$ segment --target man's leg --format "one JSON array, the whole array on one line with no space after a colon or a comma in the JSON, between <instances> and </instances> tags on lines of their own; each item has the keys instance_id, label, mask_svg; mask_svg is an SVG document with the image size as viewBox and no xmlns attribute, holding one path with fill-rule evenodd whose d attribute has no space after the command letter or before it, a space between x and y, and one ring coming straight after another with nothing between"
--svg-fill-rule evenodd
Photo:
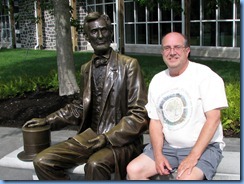
<instances>
[{"instance_id":1,"label":"man's leg","mask_svg":"<svg viewBox=\"0 0 244 184\"><path fill-rule=\"evenodd\" d=\"M191 174L188 174L188 170L183 173L183 175L177 180L204 180L202 179L212 180L216 172L218 166L221 161L222 157L222 151L219 146L219 143L211 143L213 144L209 144L199 159L197 164L196 165L192 170ZM178 150L179 161L182 162L183 159L190 153L191 149L192 148L183 148Z\"/></svg>"},{"instance_id":2,"label":"man's leg","mask_svg":"<svg viewBox=\"0 0 244 184\"><path fill-rule=\"evenodd\" d=\"M134 180L147 180L154 176L158 174L156 168L155 164L155 160L153 150L153 148L151 144L148 144L144 149L142 154L131 162L127 167L127 179ZM163 154L169 162L172 168L174 168L178 167L178 161L176 157L176 153L174 148L170 147L167 142L165 142L162 150Z\"/></svg>"},{"instance_id":3,"label":"man's leg","mask_svg":"<svg viewBox=\"0 0 244 184\"><path fill-rule=\"evenodd\" d=\"M130 180L149 180L150 177L156 175L157 173L155 165L155 161L153 160L149 157L143 153L137 157L128 164L127 169L127 179Z\"/></svg>"},{"instance_id":4,"label":"man's leg","mask_svg":"<svg viewBox=\"0 0 244 184\"><path fill-rule=\"evenodd\" d=\"M81 164L85 163L89 157L92 153L92 151L82 146L76 141L74 139L71 139L67 140L52 146L46 149L38 154L33 161L33 162L35 169L37 175L40 180L66 180L70 179L69 175L66 173L66 169L68 169Z\"/></svg>"},{"instance_id":5,"label":"man's leg","mask_svg":"<svg viewBox=\"0 0 244 184\"><path fill-rule=\"evenodd\" d=\"M180 180L203 180L204 178L204 174L201 169L200 169L196 167L194 167L191 172L191 174L188 174L188 170L181 175L181 177L175 179Z\"/></svg>"}]
</instances>

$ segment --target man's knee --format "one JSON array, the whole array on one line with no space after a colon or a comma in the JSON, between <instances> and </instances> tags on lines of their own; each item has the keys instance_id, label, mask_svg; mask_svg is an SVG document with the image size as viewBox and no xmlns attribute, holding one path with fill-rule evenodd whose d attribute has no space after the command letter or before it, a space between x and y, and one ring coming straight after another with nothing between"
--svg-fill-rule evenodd
<instances>
[{"instance_id":1,"label":"man's knee","mask_svg":"<svg viewBox=\"0 0 244 184\"><path fill-rule=\"evenodd\" d=\"M138 173L142 172L141 171L141 169L142 168L138 167L138 165L133 162L132 162L128 164L126 168L127 174L127 179L132 179L138 175Z\"/></svg>"}]
</instances>

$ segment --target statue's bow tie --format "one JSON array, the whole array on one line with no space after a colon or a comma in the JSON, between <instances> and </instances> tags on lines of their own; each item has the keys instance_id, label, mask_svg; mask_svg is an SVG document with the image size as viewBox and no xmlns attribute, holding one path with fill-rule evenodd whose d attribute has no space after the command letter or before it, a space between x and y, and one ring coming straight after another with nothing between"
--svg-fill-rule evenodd
<instances>
[{"instance_id":1,"label":"statue's bow tie","mask_svg":"<svg viewBox=\"0 0 244 184\"><path fill-rule=\"evenodd\" d=\"M95 65L95 67L104 66L102 65L107 65L107 59L105 58L100 58L96 59L94 63Z\"/></svg>"}]
</instances>

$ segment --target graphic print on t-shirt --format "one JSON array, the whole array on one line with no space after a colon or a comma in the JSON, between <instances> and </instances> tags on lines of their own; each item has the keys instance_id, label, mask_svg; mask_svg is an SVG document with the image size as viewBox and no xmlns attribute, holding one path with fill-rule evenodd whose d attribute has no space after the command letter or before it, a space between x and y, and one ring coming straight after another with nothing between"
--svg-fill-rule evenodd
<instances>
[{"instance_id":1,"label":"graphic print on t-shirt","mask_svg":"<svg viewBox=\"0 0 244 184\"><path fill-rule=\"evenodd\" d=\"M191 106L192 108L191 102L189 98L189 95L182 89L175 89L162 94L159 98L157 108L158 109L158 113L160 117L163 122L164 126L168 126L166 127L171 130L175 130L180 128L186 125L191 115L192 111Z\"/></svg>"}]
</instances>

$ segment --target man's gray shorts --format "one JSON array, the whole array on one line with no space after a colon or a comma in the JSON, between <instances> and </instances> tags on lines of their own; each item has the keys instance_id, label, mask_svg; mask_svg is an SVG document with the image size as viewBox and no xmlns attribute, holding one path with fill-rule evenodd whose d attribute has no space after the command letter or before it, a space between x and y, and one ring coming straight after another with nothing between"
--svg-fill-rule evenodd
<instances>
[{"instance_id":1,"label":"man's gray shorts","mask_svg":"<svg viewBox=\"0 0 244 184\"><path fill-rule=\"evenodd\" d=\"M209 144L205 151L203 153L198 162L196 166L197 167L202 170L207 180L212 180L216 172L218 166L220 162L223 157L222 152L219 146L219 143L211 143L213 144ZM171 147L165 140L163 150L163 154L167 159L169 162L172 168L177 168L181 162L190 152L192 148L175 148ZM144 148L143 153L149 157L154 160L153 149L151 144L150 143Z\"/></svg>"}]
</instances>

